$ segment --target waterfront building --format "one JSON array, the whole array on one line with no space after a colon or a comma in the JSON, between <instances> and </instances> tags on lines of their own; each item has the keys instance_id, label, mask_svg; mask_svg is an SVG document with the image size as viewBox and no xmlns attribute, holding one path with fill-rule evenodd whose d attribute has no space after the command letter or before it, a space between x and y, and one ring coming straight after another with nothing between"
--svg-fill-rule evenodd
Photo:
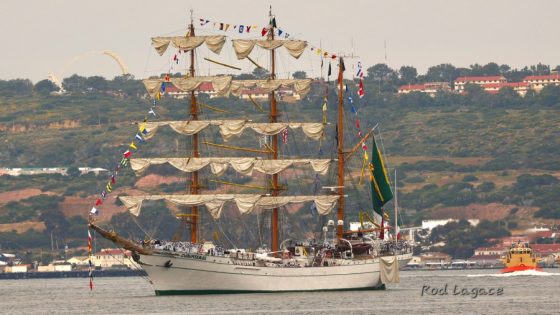
<instances>
[{"instance_id":1,"label":"waterfront building","mask_svg":"<svg viewBox=\"0 0 560 315\"><path fill-rule=\"evenodd\" d=\"M92 263L97 267L106 268L124 268L137 269L137 266L132 260L130 251L121 249L102 249L94 255Z\"/></svg>"},{"instance_id":2,"label":"waterfront building","mask_svg":"<svg viewBox=\"0 0 560 315\"><path fill-rule=\"evenodd\" d=\"M442 252L428 252L420 254L421 264L429 268L447 268L451 263L451 256Z\"/></svg>"}]
</instances>

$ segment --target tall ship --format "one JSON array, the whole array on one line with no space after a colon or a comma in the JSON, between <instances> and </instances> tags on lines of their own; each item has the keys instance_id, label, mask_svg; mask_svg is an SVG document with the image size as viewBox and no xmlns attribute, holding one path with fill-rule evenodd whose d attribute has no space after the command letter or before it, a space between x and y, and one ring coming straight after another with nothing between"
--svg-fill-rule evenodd
<instances>
[{"instance_id":1,"label":"tall ship","mask_svg":"<svg viewBox=\"0 0 560 315\"><path fill-rule=\"evenodd\" d=\"M303 99L311 89L313 80L277 77L278 50L284 49L289 58L299 58L308 45L307 41L277 38L275 17L269 12L269 24L258 39L231 39L237 59L250 59L249 55L257 47L268 54L268 78L243 80L226 75L202 76L196 71L196 54L203 44L213 53L220 54L227 38L221 35L197 36L192 16L186 36L154 37L151 42L159 55L163 55L170 45L189 56L190 64L187 75L179 77L168 76L143 80L149 95L155 99L170 85L189 95L188 120L143 121L138 128L144 138L152 138L158 128L165 126L188 138L188 157L129 158L130 167L139 175L153 165L168 164L187 175L187 192L179 194L119 196L120 201L135 217L140 214L143 202L162 201L185 209L177 215L191 235L187 240L153 240L133 241L98 225L94 216L90 216L89 227L105 238L130 251L135 261L145 270L155 289L156 295L225 293L384 289L386 283L399 282L399 269L411 259L413 253L407 243L396 239L386 240L379 234L389 233L387 227L377 224L352 230L345 228L345 205L350 187L345 180L347 163L353 153L371 140L372 148L367 169L372 196L359 197L368 201L371 212L383 213L382 207L393 198L388 175L381 153L376 144L373 129L366 134L349 150L345 149L344 89L344 55L333 58L338 74L335 84L338 102L338 116L335 123L329 124L324 114L325 107L317 111L317 120L313 122L291 121L279 109L278 98L282 89L290 89ZM260 244L258 249L229 248L215 241L201 240L202 211L207 210L213 220L219 219L225 210L236 209L244 216L255 215L266 216L270 223L268 244ZM268 95L267 121L259 122L248 119L201 119L200 88L211 85L216 96L240 95L243 90L256 89ZM279 154L281 142L289 130L307 141L322 141L327 127L335 130L334 159L291 157ZM311 218L324 222L313 238L298 240L281 231L282 213L289 207L307 203L318 215ZM234 136L244 137L243 130L249 129L265 140L260 149L245 149L222 144L213 144L201 139L201 134L216 127L225 141ZM221 187L210 189L202 184L207 176L220 176L233 169L238 177L261 178L265 183L263 187L217 181L225 186L239 188L235 192ZM323 187L315 194L298 194L283 183L289 180L311 183L315 177L326 175L330 168L336 168L334 185ZM219 156L206 156L202 148L210 146L217 147ZM235 148L249 156L228 156L227 152Z\"/></svg>"}]
</instances>

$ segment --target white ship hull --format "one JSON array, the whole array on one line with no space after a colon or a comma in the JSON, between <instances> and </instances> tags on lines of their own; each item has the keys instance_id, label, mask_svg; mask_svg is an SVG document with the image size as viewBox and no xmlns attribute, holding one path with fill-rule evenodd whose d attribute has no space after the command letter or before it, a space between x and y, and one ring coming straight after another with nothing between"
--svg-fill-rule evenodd
<instances>
[{"instance_id":1,"label":"white ship hull","mask_svg":"<svg viewBox=\"0 0 560 315\"><path fill-rule=\"evenodd\" d=\"M379 258L356 260L336 260L337 265L325 267L288 267L254 266L249 262L245 265L234 264L232 258L201 255L189 255L185 257L157 254L152 255L140 255L140 263L153 283L157 295L174 294L201 294L224 293L311 291L340 290L368 290L385 288L380 279Z\"/></svg>"}]
</instances>

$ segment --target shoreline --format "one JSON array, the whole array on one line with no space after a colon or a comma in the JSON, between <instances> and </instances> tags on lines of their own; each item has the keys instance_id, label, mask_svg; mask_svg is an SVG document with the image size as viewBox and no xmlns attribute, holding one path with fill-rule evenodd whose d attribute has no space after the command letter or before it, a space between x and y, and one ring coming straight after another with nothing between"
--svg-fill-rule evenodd
<instances>
[{"instance_id":1,"label":"shoreline","mask_svg":"<svg viewBox=\"0 0 560 315\"><path fill-rule=\"evenodd\" d=\"M36 279L72 278L88 278L90 273L86 270L81 271L68 271L46 272L4 273L0 273L0 280ZM101 277L134 277L138 276L143 277L147 276L144 270L117 269L115 270L95 270L93 273L94 278ZM401 272L420 271L430 272L441 271L475 270L498 270L504 267L479 267L477 268L407 268L400 270ZM560 268L557 266L547 267L547 269L555 269Z\"/></svg>"},{"instance_id":2,"label":"shoreline","mask_svg":"<svg viewBox=\"0 0 560 315\"><path fill-rule=\"evenodd\" d=\"M0 273L0 280L34 279L41 279L64 278L89 278L89 271L85 270L79 270L77 271L65 271L43 272L32 272L10 273ZM99 277L123 277L146 276L146 273L142 270L135 270L124 269L120 270L94 270L93 273L94 278Z\"/></svg>"}]
</instances>

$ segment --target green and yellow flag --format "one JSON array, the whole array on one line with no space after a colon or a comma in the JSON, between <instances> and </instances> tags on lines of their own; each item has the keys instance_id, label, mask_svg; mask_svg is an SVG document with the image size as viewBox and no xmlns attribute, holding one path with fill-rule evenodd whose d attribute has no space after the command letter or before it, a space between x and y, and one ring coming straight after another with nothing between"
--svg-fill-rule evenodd
<instances>
[{"instance_id":1,"label":"green and yellow flag","mask_svg":"<svg viewBox=\"0 0 560 315\"><path fill-rule=\"evenodd\" d=\"M370 157L370 161L369 166L371 186L373 206L374 211L380 215L383 215L382 206L392 199L393 195L391 190L389 177L380 152L377 146L374 137L373 144L372 153Z\"/></svg>"}]
</instances>

